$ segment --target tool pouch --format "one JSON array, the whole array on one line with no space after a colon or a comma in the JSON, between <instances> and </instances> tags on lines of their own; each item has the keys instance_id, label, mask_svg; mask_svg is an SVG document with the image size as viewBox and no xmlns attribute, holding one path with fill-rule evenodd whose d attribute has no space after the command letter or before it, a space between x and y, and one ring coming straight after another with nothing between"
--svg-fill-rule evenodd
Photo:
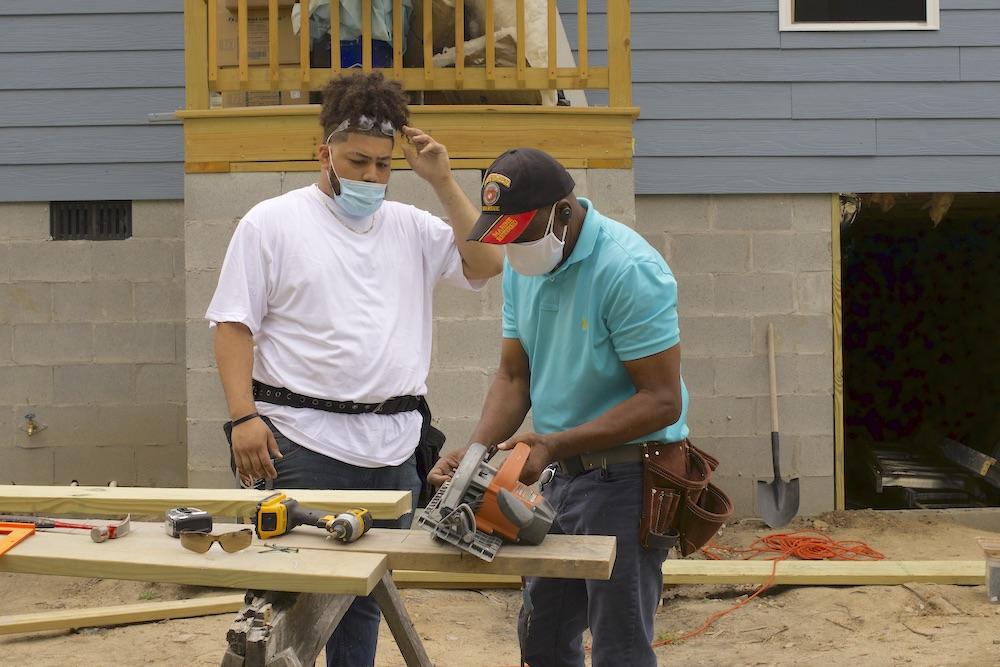
<instances>
[{"instance_id":1,"label":"tool pouch","mask_svg":"<svg viewBox=\"0 0 1000 667\"><path fill-rule=\"evenodd\" d=\"M437 491L427 480L429 472L439 458L446 439L445 434L432 425L432 417L428 403L424 397L420 397L420 401L417 409L421 415L422 419L420 438L415 453L415 460L418 474L421 484L419 496L416 500L418 509L425 507Z\"/></svg>"},{"instance_id":2,"label":"tool pouch","mask_svg":"<svg viewBox=\"0 0 1000 667\"><path fill-rule=\"evenodd\" d=\"M717 459L693 446L689 440L671 443L655 442L643 444L643 504L640 528L640 541L644 547L662 549L678 547L683 557L695 552L708 542L733 512L732 502L721 489L710 483L711 475L719 464Z\"/></svg>"}]
</instances>

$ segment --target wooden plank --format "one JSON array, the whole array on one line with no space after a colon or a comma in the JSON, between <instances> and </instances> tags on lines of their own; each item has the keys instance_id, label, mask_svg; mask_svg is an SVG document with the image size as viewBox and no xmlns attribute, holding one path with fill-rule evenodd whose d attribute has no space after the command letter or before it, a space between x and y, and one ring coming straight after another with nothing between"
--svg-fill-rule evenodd
<instances>
[{"instance_id":1,"label":"wooden plank","mask_svg":"<svg viewBox=\"0 0 1000 667\"><path fill-rule=\"evenodd\" d=\"M328 554L314 550L301 550L297 553L263 550L254 546L236 553L225 553L217 545L203 555L181 548L179 541L166 535L161 524L133 524L130 535L98 544L79 534L39 533L19 545L0 558L0 572L107 578L233 588L248 588L281 591L367 595L386 571L386 558L380 554L362 553L345 553L332 560Z\"/></svg>"},{"instance_id":2,"label":"wooden plank","mask_svg":"<svg viewBox=\"0 0 1000 667\"><path fill-rule=\"evenodd\" d=\"M184 85L186 55L189 67L188 75L196 81L203 79L205 86L204 106L195 108L207 108L207 75L201 76L205 69L205 50L201 59L197 57L198 50L193 33L188 51L87 52L72 54L72 58L62 53L28 54L0 54L0 69L5 73L0 79L0 90L19 90L117 88L179 87ZM202 0L185 0L197 4L204 4Z\"/></svg>"},{"instance_id":3,"label":"wooden plank","mask_svg":"<svg viewBox=\"0 0 1000 667\"><path fill-rule=\"evenodd\" d=\"M557 22L559 21L556 0L547 0L547 16L546 20L547 30L547 40L546 44L547 56L547 62L549 73L550 84L554 89L557 84L557 79L556 75L558 50L557 47Z\"/></svg>"},{"instance_id":4,"label":"wooden plank","mask_svg":"<svg viewBox=\"0 0 1000 667\"><path fill-rule=\"evenodd\" d=\"M392 33L393 37L392 41L393 53L393 76L396 80L401 77L403 63L402 36L405 34L402 27L402 19L403 11L402 0L393 0L392 11Z\"/></svg>"},{"instance_id":5,"label":"wooden plank","mask_svg":"<svg viewBox=\"0 0 1000 667\"><path fill-rule=\"evenodd\" d=\"M588 0L578 0L577 32L576 37L575 47L571 46L575 51L575 55L578 66L581 81L586 82L590 79L589 51L588 46L589 36L588 19L589 21ZM568 32L571 24L567 22L564 26L568 38ZM573 45L574 43L571 39L569 44Z\"/></svg>"},{"instance_id":6,"label":"wooden plank","mask_svg":"<svg viewBox=\"0 0 1000 667\"><path fill-rule=\"evenodd\" d=\"M394 570L393 579L398 588L435 589L433 590L519 589L523 583L521 577L516 575L492 574L480 574L445 572L431 572L408 570Z\"/></svg>"},{"instance_id":7,"label":"wooden plank","mask_svg":"<svg viewBox=\"0 0 1000 667\"><path fill-rule=\"evenodd\" d=\"M268 0L268 62L269 78L272 85L272 89L277 89L280 80L279 73L279 24L279 10L277 0Z\"/></svg>"},{"instance_id":8,"label":"wooden plank","mask_svg":"<svg viewBox=\"0 0 1000 667\"><path fill-rule=\"evenodd\" d=\"M187 109L208 109L209 99L207 68L207 8L203 0L184 0L184 27L185 43L183 53L183 84L186 90L185 105ZM51 54L59 57L58 63L53 63L57 68L71 70L59 72L60 78L72 78L72 68L83 65L98 66L94 78L105 83L92 82L88 84L86 77L73 87L87 88L102 85L106 87L129 87L130 77L125 72L132 73L133 77L144 81L144 86L153 86L158 77L155 71L146 71L143 60L152 59L165 54L152 51L130 53L120 64L126 71L118 72L101 68L99 62L86 63L79 53L67 61L61 54ZM40 56L32 56L32 74L34 79L45 67L35 59ZM89 59L93 61L105 60L112 54L100 53ZM60 86L38 85L32 87L43 88ZM5 69L0 57L0 69ZM176 77L179 71L170 71ZM169 64L170 59L163 59ZM59 69L54 69L54 75Z\"/></svg>"},{"instance_id":9,"label":"wooden plank","mask_svg":"<svg viewBox=\"0 0 1000 667\"><path fill-rule=\"evenodd\" d=\"M831 197L832 261L832 305L833 351L834 417L834 466L835 510L843 510L846 505L844 427L844 388L843 365L843 326L841 280L842 271L840 226L841 216L840 195L834 192Z\"/></svg>"},{"instance_id":10,"label":"wooden plank","mask_svg":"<svg viewBox=\"0 0 1000 667\"><path fill-rule=\"evenodd\" d=\"M515 0L515 31L516 47L515 51L516 79L520 87L524 87L526 80L526 39L525 16L525 5L524 0Z\"/></svg>"},{"instance_id":11,"label":"wooden plank","mask_svg":"<svg viewBox=\"0 0 1000 667\"><path fill-rule=\"evenodd\" d=\"M432 133L448 147L449 154L456 158L494 158L512 145L512 128L517 127L517 144L545 149L558 159L619 160L631 158L633 111L628 109L615 113L604 110L552 107L557 113L541 111L545 107L528 107L522 112L500 107L473 107L471 114L465 107L421 109L417 107L411 111L413 123ZM185 157L188 162L283 162L315 159L315 146L322 140L313 108L303 111L286 111L295 107L278 107L255 115L217 114L183 115L185 127ZM402 157L399 147L394 157Z\"/></svg>"},{"instance_id":12,"label":"wooden plank","mask_svg":"<svg viewBox=\"0 0 1000 667\"><path fill-rule=\"evenodd\" d=\"M161 162L179 162L183 160L183 131L179 125L148 125L142 126L97 126L84 129L77 127L49 127L40 132L36 127L0 128L0 163L28 165L37 164L83 164Z\"/></svg>"},{"instance_id":13,"label":"wooden plank","mask_svg":"<svg viewBox=\"0 0 1000 667\"><path fill-rule=\"evenodd\" d=\"M878 154L894 156L919 155L1000 155L1000 119L976 119L972 120L878 120ZM996 113L1000 117L1000 107Z\"/></svg>"},{"instance_id":14,"label":"wooden plank","mask_svg":"<svg viewBox=\"0 0 1000 667\"><path fill-rule=\"evenodd\" d=\"M362 26L362 33L361 37L362 45L362 71L366 73L371 72L372 66L372 0L361 0Z\"/></svg>"},{"instance_id":15,"label":"wooden plank","mask_svg":"<svg viewBox=\"0 0 1000 667\"><path fill-rule=\"evenodd\" d=\"M465 57L464 49L465 37L465 23L464 0L454 0L454 14L455 34L454 38L455 46L455 81L456 89L460 89L464 88Z\"/></svg>"},{"instance_id":16,"label":"wooden plank","mask_svg":"<svg viewBox=\"0 0 1000 667\"><path fill-rule=\"evenodd\" d=\"M1000 156L928 156L920 158L874 157L639 157L635 158L636 194L667 194L814 193L818 191L857 192L875 191L896 192L1000 192ZM641 125L637 129L639 147L642 141Z\"/></svg>"},{"instance_id":17,"label":"wooden plank","mask_svg":"<svg viewBox=\"0 0 1000 667\"><path fill-rule=\"evenodd\" d=\"M294 88L307 88L311 77L310 54L310 0L301 0L300 6L301 10L301 16L299 36L299 84ZM331 42L331 55L334 49L334 45Z\"/></svg>"},{"instance_id":18,"label":"wooden plank","mask_svg":"<svg viewBox=\"0 0 1000 667\"><path fill-rule=\"evenodd\" d=\"M849 82L880 81L916 81L927 82L957 80L961 77L968 80L976 80L964 66L959 70L959 48L893 48L880 50L876 59L868 49L762 50L739 49L720 51L710 50L638 51L633 56L633 75L636 82L742 82L761 81L784 82L840 81ZM995 67L991 75L983 68L981 80L1000 80L1000 67ZM964 48L961 56L967 57ZM999 50L995 59L1000 59Z\"/></svg>"},{"instance_id":19,"label":"wooden plank","mask_svg":"<svg viewBox=\"0 0 1000 667\"><path fill-rule=\"evenodd\" d=\"M248 0L238 0L237 5L237 22L238 34L237 45L238 63L239 81L241 89L247 89L249 78L249 56L248 58L249 47ZM305 21L305 25L308 25L308 21Z\"/></svg>"},{"instance_id":20,"label":"wooden plank","mask_svg":"<svg viewBox=\"0 0 1000 667\"><path fill-rule=\"evenodd\" d=\"M0 52L17 53L85 52L92 51L132 51L184 49L183 13L178 12L158 14L109 14L62 16L27 16L9 17L0 22Z\"/></svg>"},{"instance_id":21,"label":"wooden plank","mask_svg":"<svg viewBox=\"0 0 1000 667\"><path fill-rule=\"evenodd\" d=\"M632 49L633 39L631 29L630 0L620 0L609 9L607 30L608 60L608 67L611 77L608 88L609 106L614 107L632 106Z\"/></svg>"},{"instance_id":22,"label":"wooden plank","mask_svg":"<svg viewBox=\"0 0 1000 667\"><path fill-rule=\"evenodd\" d=\"M792 84L792 115L796 118L860 118L939 119L1000 118L1000 83L956 82L939 82L932 85L925 83L842 83Z\"/></svg>"},{"instance_id":23,"label":"wooden plank","mask_svg":"<svg viewBox=\"0 0 1000 667\"><path fill-rule=\"evenodd\" d=\"M968 47L1000 45L1000 32L997 28L1000 15L997 11L952 11L942 12L941 27L937 30L871 31L801 32L780 32L780 48L785 49L836 48L859 48L878 49L890 47ZM878 57L878 50L872 50L872 57Z\"/></svg>"},{"instance_id":24,"label":"wooden plank","mask_svg":"<svg viewBox=\"0 0 1000 667\"><path fill-rule=\"evenodd\" d=\"M93 126L149 126L147 114L154 112L172 112L184 105L184 87L174 88L73 90L0 91L0 127Z\"/></svg>"},{"instance_id":25,"label":"wooden plank","mask_svg":"<svg viewBox=\"0 0 1000 667\"><path fill-rule=\"evenodd\" d=\"M390 629L406 665L410 667L432 667L432 664L423 646L422 640L406 610L405 605L394 584L390 573L386 573L372 591L386 622Z\"/></svg>"},{"instance_id":26,"label":"wooden plank","mask_svg":"<svg viewBox=\"0 0 1000 667\"><path fill-rule=\"evenodd\" d=\"M894 585L908 583L933 583L959 585L982 585L985 580L985 564L982 560L969 561L785 561L778 563L775 585ZM772 571L772 562L760 560L713 561L709 560L667 560L664 565L664 584L760 584L768 580Z\"/></svg>"},{"instance_id":27,"label":"wooden plank","mask_svg":"<svg viewBox=\"0 0 1000 667\"><path fill-rule=\"evenodd\" d=\"M496 62L495 53L495 30L494 23L495 19L494 4L494 0L485 0L485 69L486 83L487 87L492 88L494 84Z\"/></svg>"},{"instance_id":28,"label":"wooden plank","mask_svg":"<svg viewBox=\"0 0 1000 667\"><path fill-rule=\"evenodd\" d=\"M373 529L359 541L346 545L332 539L319 530L300 529L268 542L281 546L290 546L303 549L344 552L366 552L386 554L389 568L393 570L416 570L528 576L542 576L606 580L610 578L615 558L615 538L607 536L581 536L549 535L539 546L504 545L493 562L489 563L465 553L452 546L435 541L429 533L423 530L399 530Z\"/></svg>"},{"instance_id":29,"label":"wooden plank","mask_svg":"<svg viewBox=\"0 0 1000 667\"><path fill-rule=\"evenodd\" d=\"M966 81L1000 81L1000 48L970 48L961 49L961 80Z\"/></svg>"},{"instance_id":30,"label":"wooden plank","mask_svg":"<svg viewBox=\"0 0 1000 667\"><path fill-rule=\"evenodd\" d=\"M93 627L103 627L117 625L222 614L235 612L243 606L244 594L230 594L188 599L119 605L81 609L64 609L43 612L11 615L0 615L0 635Z\"/></svg>"},{"instance_id":31,"label":"wooden plank","mask_svg":"<svg viewBox=\"0 0 1000 667\"><path fill-rule=\"evenodd\" d=\"M77 487L2 485L0 489L0 511L10 513L113 515L128 513L139 515L160 514L171 508L181 506L194 506L220 517L252 514L257 503L273 492L244 489L147 488L139 487ZM368 508L376 518L389 519L398 518L410 511L410 493L406 491L375 491L294 490L286 492L305 506L335 512L358 507Z\"/></svg>"},{"instance_id":32,"label":"wooden plank","mask_svg":"<svg viewBox=\"0 0 1000 667\"><path fill-rule=\"evenodd\" d=\"M299 161L291 161L212 163L187 163L185 168L188 173L260 172L280 171L285 172L312 172L318 169L316 160L303 160ZM596 160L585 158L561 158L560 162L567 168L574 169L596 168L607 169L626 169L631 167L631 159ZM488 167L493 160L489 158L459 158L451 157L449 162L452 169L482 169ZM397 158L392 161L392 170L409 170L409 165L405 158Z\"/></svg>"},{"instance_id":33,"label":"wooden plank","mask_svg":"<svg viewBox=\"0 0 1000 667\"><path fill-rule=\"evenodd\" d=\"M876 151L875 120L819 120L790 122L785 120L656 120L642 122L642 134L637 142L637 152L644 156L781 156L874 155Z\"/></svg>"}]
</instances>

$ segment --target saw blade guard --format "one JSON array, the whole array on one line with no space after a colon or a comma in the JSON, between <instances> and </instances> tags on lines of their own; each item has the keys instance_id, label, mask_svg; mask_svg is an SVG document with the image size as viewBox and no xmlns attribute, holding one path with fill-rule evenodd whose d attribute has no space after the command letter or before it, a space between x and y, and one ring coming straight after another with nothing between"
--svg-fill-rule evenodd
<instances>
[{"instance_id":1,"label":"saw blade guard","mask_svg":"<svg viewBox=\"0 0 1000 667\"><path fill-rule=\"evenodd\" d=\"M508 541L525 544L539 544L548 532L554 519L555 512L550 503L519 480L522 471L530 453L530 446L519 442L508 457L499 467L486 489L476 517L477 528L485 532L499 535Z\"/></svg>"}]
</instances>

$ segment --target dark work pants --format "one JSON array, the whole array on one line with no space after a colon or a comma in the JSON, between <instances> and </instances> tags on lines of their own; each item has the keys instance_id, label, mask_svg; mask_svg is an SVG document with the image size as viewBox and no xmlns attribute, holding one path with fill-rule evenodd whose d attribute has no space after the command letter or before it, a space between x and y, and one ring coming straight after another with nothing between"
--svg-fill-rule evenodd
<instances>
[{"instance_id":1,"label":"dark work pants","mask_svg":"<svg viewBox=\"0 0 1000 667\"><path fill-rule=\"evenodd\" d=\"M583 667L582 632L589 627L593 636L592 663L594 667L656 667L656 658L650 645L654 639L654 617L662 592L662 566L668 552L643 548L639 542L642 490L642 468L640 462L610 466L573 477L559 473L541 490L556 510L556 519L550 532L577 535L614 535L617 539L617 554L610 581L526 577L525 601L520 614L518 627L524 661L531 667Z\"/></svg>"},{"instance_id":2,"label":"dark work pants","mask_svg":"<svg viewBox=\"0 0 1000 667\"><path fill-rule=\"evenodd\" d=\"M419 495L421 484L413 457L399 466L374 468L357 467L320 454L296 444L280 433L268 420L283 458L273 460L278 476L274 483L275 489L410 490L414 501ZM326 644L327 667L370 667L374 665L380 618L380 612L374 596L356 598ZM409 528L413 516L412 512L399 519L375 521L374 526L385 528Z\"/></svg>"}]
</instances>

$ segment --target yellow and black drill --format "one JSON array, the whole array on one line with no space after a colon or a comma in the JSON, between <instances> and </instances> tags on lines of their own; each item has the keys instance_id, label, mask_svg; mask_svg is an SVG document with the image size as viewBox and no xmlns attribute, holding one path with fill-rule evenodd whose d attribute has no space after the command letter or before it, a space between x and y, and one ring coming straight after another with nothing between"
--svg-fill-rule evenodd
<instances>
[{"instance_id":1,"label":"yellow and black drill","mask_svg":"<svg viewBox=\"0 0 1000 667\"><path fill-rule=\"evenodd\" d=\"M268 539L283 535L300 525L310 525L327 530L335 539L347 543L355 541L365 534L372 526L373 519L369 510L360 508L349 510L336 515L300 506L296 500L280 492L266 498L257 504L255 522L258 539Z\"/></svg>"}]
</instances>

